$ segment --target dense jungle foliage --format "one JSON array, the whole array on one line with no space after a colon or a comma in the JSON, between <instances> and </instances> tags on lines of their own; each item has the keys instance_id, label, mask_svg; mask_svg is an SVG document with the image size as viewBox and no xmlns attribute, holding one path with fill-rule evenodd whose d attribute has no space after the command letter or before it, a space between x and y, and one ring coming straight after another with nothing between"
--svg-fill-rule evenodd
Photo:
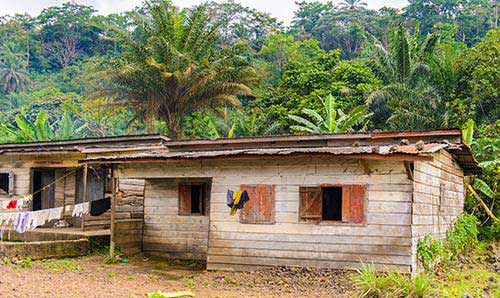
<instances>
[{"instance_id":1,"label":"dense jungle foliage","mask_svg":"<svg viewBox=\"0 0 500 298\"><path fill-rule=\"evenodd\" d=\"M418 130L438 128L463 128L472 121L476 124L472 148L486 171L482 177L491 187L491 193L483 198L495 215L500 215L500 204L496 203L500 173L500 38L497 1L479 0L410 0L409 5L400 11L392 8L367 9L364 2L357 0L343 1L339 6L329 2L298 2L291 24L287 26L268 14L234 2L212 2L182 10L167 0L149 0L135 10L119 14L99 15L93 7L68 3L44 9L38 16L14 15L0 17L0 113L3 120L0 126L0 142L17 142L147 133L162 133L175 138L211 138L274 134L335 132L359 130ZM499 225L494 225L476 200L470 196L466 207L480 218L482 226L492 227L482 235L498 237Z\"/></svg>"}]
</instances>

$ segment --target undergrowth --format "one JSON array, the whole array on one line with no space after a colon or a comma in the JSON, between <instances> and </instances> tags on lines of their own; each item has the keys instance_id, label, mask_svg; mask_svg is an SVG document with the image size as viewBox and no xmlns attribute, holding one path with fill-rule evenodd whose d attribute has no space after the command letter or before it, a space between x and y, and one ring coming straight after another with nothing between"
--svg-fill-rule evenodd
<instances>
[{"instance_id":1,"label":"undergrowth","mask_svg":"<svg viewBox=\"0 0 500 298\"><path fill-rule=\"evenodd\" d=\"M455 220L452 227L447 231L445 239L439 239L429 236L423 237L419 242L417 249L417 256L425 271L419 272L413 276L403 274L396 270L377 273L374 264L363 264L352 278L356 296L364 298L403 297L416 298L433 296L446 297L459 297L467 293L472 293L472 287L459 288L453 291L448 289L443 292L443 288L449 288L438 273L443 272L448 278L448 272L454 272L454 281L461 285L459 278L467 278L477 284L479 282L475 278L490 282L498 280L490 276L491 272L479 268L474 278L468 275L460 276L461 270L449 271L451 266L461 255L479 248L477 221L476 217L469 215L462 215ZM490 291L496 294L497 289L486 283L485 288L491 287Z\"/></svg>"},{"instance_id":2,"label":"undergrowth","mask_svg":"<svg viewBox=\"0 0 500 298\"><path fill-rule=\"evenodd\" d=\"M456 259L462 253L469 250L478 244L478 236L479 232L477 227L478 223L477 218L472 215L464 214L456 219L451 229L446 232L446 239L438 239L428 235L420 239L417 248L417 255L420 262L425 270L429 271L437 265L442 262L446 264Z\"/></svg>"},{"instance_id":3,"label":"undergrowth","mask_svg":"<svg viewBox=\"0 0 500 298\"><path fill-rule=\"evenodd\" d=\"M433 281L432 277L424 272L419 273L413 277L407 274L403 274L396 270L385 272L377 273L374 264L362 264L353 277L353 281L355 289L356 296L362 298L394 298L417 298L424 297L431 292Z\"/></svg>"}]
</instances>

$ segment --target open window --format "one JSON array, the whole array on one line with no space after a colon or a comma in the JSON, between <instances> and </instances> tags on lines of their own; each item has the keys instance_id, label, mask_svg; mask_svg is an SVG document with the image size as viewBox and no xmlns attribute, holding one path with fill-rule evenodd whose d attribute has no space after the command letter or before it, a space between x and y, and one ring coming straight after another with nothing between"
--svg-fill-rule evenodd
<instances>
[{"instance_id":1,"label":"open window","mask_svg":"<svg viewBox=\"0 0 500 298\"><path fill-rule=\"evenodd\" d=\"M364 205L365 205L365 185L334 185L336 186L300 187L299 192L300 201L299 208L299 220L302 222L313 222L317 223L322 221L331 222L356 223L362 223L365 219Z\"/></svg>"},{"instance_id":2,"label":"open window","mask_svg":"<svg viewBox=\"0 0 500 298\"><path fill-rule=\"evenodd\" d=\"M14 175L12 171L8 172L0 172L0 195L13 195L14 193Z\"/></svg>"},{"instance_id":3,"label":"open window","mask_svg":"<svg viewBox=\"0 0 500 298\"><path fill-rule=\"evenodd\" d=\"M203 183L179 183L179 215L205 215L205 201L206 197L205 184Z\"/></svg>"}]
</instances>

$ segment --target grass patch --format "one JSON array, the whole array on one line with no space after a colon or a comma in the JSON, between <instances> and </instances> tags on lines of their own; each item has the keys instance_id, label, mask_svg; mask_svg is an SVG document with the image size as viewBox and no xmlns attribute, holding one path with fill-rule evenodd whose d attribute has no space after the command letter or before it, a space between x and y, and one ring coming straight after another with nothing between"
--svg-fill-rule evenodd
<instances>
[{"instance_id":1,"label":"grass patch","mask_svg":"<svg viewBox=\"0 0 500 298\"><path fill-rule=\"evenodd\" d=\"M44 262L43 268L47 270L55 270L56 272L63 271L71 271L75 270L78 271L82 270L81 266L77 263L71 260L65 259L61 260Z\"/></svg>"},{"instance_id":2,"label":"grass patch","mask_svg":"<svg viewBox=\"0 0 500 298\"><path fill-rule=\"evenodd\" d=\"M184 278L183 280L185 285L187 286L185 287L195 287L196 285L196 284L193 280L188 278Z\"/></svg>"},{"instance_id":3,"label":"grass patch","mask_svg":"<svg viewBox=\"0 0 500 298\"><path fill-rule=\"evenodd\" d=\"M33 267L33 263L34 263L32 259L30 258L26 258L21 260L17 263L14 265L14 269L18 269L20 268L25 269L29 269Z\"/></svg>"},{"instance_id":4,"label":"grass patch","mask_svg":"<svg viewBox=\"0 0 500 298\"><path fill-rule=\"evenodd\" d=\"M391 297L404 298L402 297L415 298L425 297L432 292L433 280L431 276L423 272L419 273L413 277L408 274L403 274L397 271L392 271L377 273L373 264L362 264L353 277L354 293L356 297L370 298Z\"/></svg>"}]
</instances>

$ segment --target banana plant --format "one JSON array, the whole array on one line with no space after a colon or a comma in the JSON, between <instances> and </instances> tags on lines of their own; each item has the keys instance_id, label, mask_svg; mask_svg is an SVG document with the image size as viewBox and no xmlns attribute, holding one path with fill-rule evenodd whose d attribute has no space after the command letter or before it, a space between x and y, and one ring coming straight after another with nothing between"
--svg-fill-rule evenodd
<instances>
[{"instance_id":1,"label":"banana plant","mask_svg":"<svg viewBox=\"0 0 500 298\"><path fill-rule=\"evenodd\" d=\"M491 199L496 195L489 185L483 180L475 176L471 184L466 183L467 187L470 192L483 207L488 215L493 221L498 222L499 220L493 213L491 210L482 199L478 193L480 193ZM466 123L465 127L462 131L463 140L466 145L470 147L473 141L474 128L475 122L470 118ZM498 160L494 160L490 161L487 161L479 164L484 167L487 164L494 163L498 163Z\"/></svg>"},{"instance_id":2,"label":"banana plant","mask_svg":"<svg viewBox=\"0 0 500 298\"><path fill-rule=\"evenodd\" d=\"M65 112L60 120L52 124L49 120L50 116L45 110L41 110L36 117L34 121L29 120L24 110L15 117L15 125L9 124L0 124L0 133L7 141L14 142L33 142L55 140L64 140L74 138L81 135L83 130L86 128L86 125L80 125L72 120L68 112Z\"/></svg>"},{"instance_id":3,"label":"banana plant","mask_svg":"<svg viewBox=\"0 0 500 298\"><path fill-rule=\"evenodd\" d=\"M323 107L322 114L319 113L313 109L303 108L302 111L305 115L309 116L313 121L303 117L295 115L289 115L289 118L301 124L290 127L297 131L315 134L328 133L342 133L350 131L353 131L356 125L360 125L359 130L364 130L368 122L368 119L372 114L366 114L366 106L358 106L346 114L341 109L337 109L335 99L332 95L328 95L325 99L320 99Z\"/></svg>"}]
</instances>

